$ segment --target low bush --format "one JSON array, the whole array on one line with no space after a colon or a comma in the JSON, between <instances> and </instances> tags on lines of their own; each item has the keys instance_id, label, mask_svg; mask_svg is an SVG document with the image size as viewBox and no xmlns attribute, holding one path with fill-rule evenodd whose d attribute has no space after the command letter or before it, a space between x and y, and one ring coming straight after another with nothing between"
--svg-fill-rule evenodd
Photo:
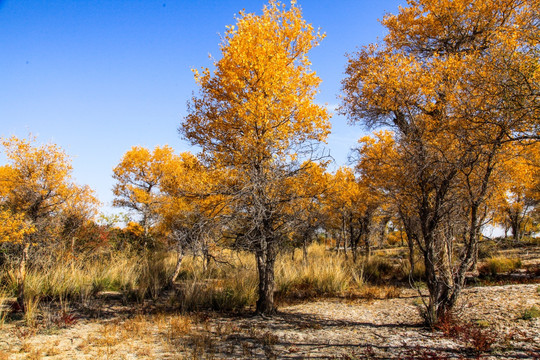
<instances>
[{"instance_id":1,"label":"low bush","mask_svg":"<svg viewBox=\"0 0 540 360\"><path fill-rule=\"evenodd\" d=\"M497 247L497 243L493 240L483 240L485 241L480 241L478 245L478 259L487 259L496 256L498 245Z\"/></svg>"},{"instance_id":2,"label":"low bush","mask_svg":"<svg viewBox=\"0 0 540 360\"><path fill-rule=\"evenodd\" d=\"M396 276L396 268L391 260L386 258L378 257L373 257L368 261L363 264L363 270L364 276L366 280L371 282L378 283Z\"/></svg>"},{"instance_id":3,"label":"low bush","mask_svg":"<svg viewBox=\"0 0 540 360\"><path fill-rule=\"evenodd\" d=\"M521 314L520 319L527 320L531 320L540 317L540 308L537 307L537 306L533 306L529 308L524 310Z\"/></svg>"},{"instance_id":4,"label":"low bush","mask_svg":"<svg viewBox=\"0 0 540 360\"><path fill-rule=\"evenodd\" d=\"M450 338L458 340L471 348L474 352L478 353L489 352L492 348L493 344L498 340L497 333L488 327L481 326L477 323L472 323L460 321L453 313L450 312L440 317L438 323L433 327L437 330L441 331L444 336Z\"/></svg>"},{"instance_id":5,"label":"low bush","mask_svg":"<svg viewBox=\"0 0 540 360\"><path fill-rule=\"evenodd\" d=\"M498 257L490 257L483 265L479 266L479 270L480 274L485 275L494 275L511 272L516 270L520 268L522 264L521 260L516 258Z\"/></svg>"}]
</instances>

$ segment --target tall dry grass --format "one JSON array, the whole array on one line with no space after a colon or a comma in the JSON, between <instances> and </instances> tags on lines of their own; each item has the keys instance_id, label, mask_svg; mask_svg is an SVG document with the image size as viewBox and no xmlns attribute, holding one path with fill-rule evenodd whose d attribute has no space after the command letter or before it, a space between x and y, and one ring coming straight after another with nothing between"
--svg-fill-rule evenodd
<instances>
[{"instance_id":1,"label":"tall dry grass","mask_svg":"<svg viewBox=\"0 0 540 360\"><path fill-rule=\"evenodd\" d=\"M25 292L30 299L67 301L88 304L98 292L109 291L120 292L125 302L149 299L158 299L169 286L176 263L175 253L126 251L80 256L76 262L57 260L62 257L52 257L47 261L41 259L40 267L29 267L25 284ZM258 279L254 254L226 249L216 249L213 260L205 264L200 257L186 256L182 264L182 270L172 292L168 292L170 305L185 311L207 309L231 311L253 306L256 302ZM354 263L342 255L326 249L325 245L316 243L309 246L307 262L300 256L291 257L290 253L278 255L275 268L276 298L280 301L318 297L346 296L348 292L357 292L364 284L364 279L383 278L395 270L394 264L387 258L372 257L370 261ZM15 270L10 270L1 275L3 279L7 279L6 294L14 297L16 286Z\"/></svg>"},{"instance_id":2,"label":"tall dry grass","mask_svg":"<svg viewBox=\"0 0 540 360\"><path fill-rule=\"evenodd\" d=\"M141 254L134 252L118 252L109 254L97 259L93 257L83 258L75 263L64 261L59 261L57 257L52 256L47 262L42 259L39 267L29 267L25 282L25 294L29 297L38 297L48 299L67 299L74 301L86 302L94 295L102 291L118 291L139 299L150 296L156 299L161 290L165 287L174 269L174 260L169 259L170 255L165 253L151 253ZM16 283L16 269L8 269L3 277L10 295L15 295Z\"/></svg>"},{"instance_id":3,"label":"tall dry grass","mask_svg":"<svg viewBox=\"0 0 540 360\"><path fill-rule=\"evenodd\" d=\"M306 263L303 259L294 256L294 260L288 256L280 256L276 264L276 285L278 298L294 298L299 299L320 296L334 296L339 295L346 291L352 285L359 285L363 282L362 278L361 271L358 267L352 266L341 256L326 250L324 245L320 244L312 244L308 249L308 255Z\"/></svg>"}]
</instances>

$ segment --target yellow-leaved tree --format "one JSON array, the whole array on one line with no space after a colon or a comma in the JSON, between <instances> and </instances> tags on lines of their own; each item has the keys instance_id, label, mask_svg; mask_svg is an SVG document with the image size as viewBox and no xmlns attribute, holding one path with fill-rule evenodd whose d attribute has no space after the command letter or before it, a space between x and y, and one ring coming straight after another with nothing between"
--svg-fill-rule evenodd
<instances>
[{"instance_id":1,"label":"yellow-leaved tree","mask_svg":"<svg viewBox=\"0 0 540 360\"><path fill-rule=\"evenodd\" d=\"M343 85L344 96L341 110L353 122L361 122L369 127L387 126L393 129L398 172L389 174L396 191L396 199L400 199L404 223L423 256L430 296L426 308L426 321L432 325L454 306L464 285L466 272L474 265L478 242L485 219L487 200L493 192L493 174L498 171L507 153L504 149L510 141L539 138L539 103L538 10L539 0L443 0L435 2L424 0L408 0L408 7L400 8L399 13L386 15L381 23L389 30L382 44L373 44L350 56Z\"/></svg>"},{"instance_id":2,"label":"yellow-leaved tree","mask_svg":"<svg viewBox=\"0 0 540 360\"><path fill-rule=\"evenodd\" d=\"M308 264L308 255L307 248L310 243L314 241L317 235L317 231L324 227L326 220L326 214L324 210L323 198L326 196L330 186L330 177L326 170L326 162L321 163L309 162L303 165L303 171L297 176L290 178L290 183L285 185L291 190L292 198L288 205L288 212L289 216L288 220L290 237L292 242L293 257L294 255L294 248L301 246L303 254L303 263Z\"/></svg>"},{"instance_id":3,"label":"yellow-leaved tree","mask_svg":"<svg viewBox=\"0 0 540 360\"><path fill-rule=\"evenodd\" d=\"M152 150L139 146L135 146L126 152L120 162L113 170L113 178L117 181L113 188L113 193L115 197L113 201L113 206L126 208L139 217L139 223L142 229L141 235L143 244L145 246L155 245L152 231L158 220L158 210L163 200L160 191L160 187L161 183L167 174L173 171L175 164L176 156L173 149L166 145L164 146L157 146Z\"/></svg>"},{"instance_id":4,"label":"yellow-leaved tree","mask_svg":"<svg viewBox=\"0 0 540 360\"><path fill-rule=\"evenodd\" d=\"M380 206L380 197L378 193L372 190L367 182L362 178L357 178L352 168L343 166L339 168L331 178L332 185L325 198L326 207L328 214L328 227L338 233L337 247L339 252L341 240L342 241L345 254L347 258L347 250L350 246L354 262L357 262L358 248L361 243L364 245L364 254L368 259L370 255L370 233L372 228L376 213Z\"/></svg>"},{"instance_id":5,"label":"yellow-leaved tree","mask_svg":"<svg viewBox=\"0 0 540 360\"><path fill-rule=\"evenodd\" d=\"M210 249L215 242L221 238L218 232L221 223L218 218L224 215L221 195L212 193L216 172L210 173L197 157L188 152L184 152L174 158L160 185L163 197L163 201L159 209L159 230L176 244L178 255L176 268L171 279L173 283L179 274L183 256L188 251L195 255L203 255L203 268L206 269L212 256Z\"/></svg>"},{"instance_id":6,"label":"yellow-leaved tree","mask_svg":"<svg viewBox=\"0 0 540 360\"><path fill-rule=\"evenodd\" d=\"M293 1L289 7L273 0L258 15L241 12L236 25L228 27L220 46L222 57L214 63L215 70L195 71L195 78L200 88L199 94L193 97L186 116L178 131L193 144L202 147L202 158L209 166L227 174L216 189L226 196L231 221L230 230L238 242L256 255L259 278L259 286L256 312L262 314L274 313L274 265L280 242L287 236L287 204L295 198L293 191L284 185L300 173L314 156L314 146L326 138L330 128L328 110L314 102L320 80L311 69L306 53L324 37L303 19L300 8Z\"/></svg>"},{"instance_id":7,"label":"yellow-leaved tree","mask_svg":"<svg viewBox=\"0 0 540 360\"><path fill-rule=\"evenodd\" d=\"M72 169L70 159L66 153L55 144L36 144L34 139L21 139L14 137L2 139L2 144L8 163L0 168L0 203L1 217L5 219L2 223L2 235L0 241L13 243L20 249L19 253L20 257L18 275L18 303L24 309L24 285L27 263L32 244L38 247L61 237L66 225L67 217L77 212L78 216L88 219L94 216L98 202L93 193L87 186L78 186L72 181L71 174Z\"/></svg>"},{"instance_id":8,"label":"yellow-leaved tree","mask_svg":"<svg viewBox=\"0 0 540 360\"><path fill-rule=\"evenodd\" d=\"M538 215L538 206L540 203L540 189L538 186L540 179L540 142L531 143L526 146L516 146L511 149L515 152L503 164L504 172L500 178L498 186L499 191L493 199L495 210L495 222L504 227L505 231L510 227L514 242L519 242L525 234L534 232L538 230L539 220Z\"/></svg>"},{"instance_id":9,"label":"yellow-leaved tree","mask_svg":"<svg viewBox=\"0 0 540 360\"><path fill-rule=\"evenodd\" d=\"M142 245L147 248L151 245L174 243L178 253L176 269L171 279L173 283L179 274L182 260L186 252L203 255L205 267L210 259L209 246L210 242L215 239L216 219L222 207L215 205L219 195L211 194L211 186L215 182L197 157L187 151L176 155L170 146L156 146L153 150L142 147L133 147L125 153L120 163L115 167L113 176L117 181L113 190L115 197L113 205L127 208L140 218L138 223L130 222L127 227L143 241Z\"/></svg>"}]
</instances>

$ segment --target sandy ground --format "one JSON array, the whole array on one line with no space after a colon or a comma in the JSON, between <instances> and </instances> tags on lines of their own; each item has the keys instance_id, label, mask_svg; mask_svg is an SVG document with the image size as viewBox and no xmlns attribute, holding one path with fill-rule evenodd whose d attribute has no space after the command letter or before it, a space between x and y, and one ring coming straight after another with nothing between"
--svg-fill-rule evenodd
<instances>
[{"instance_id":1,"label":"sandy ground","mask_svg":"<svg viewBox=\"0 0 540 360\"><path fill-rule=\"evenodd\" d=\"M5 324L0 330L0 359L275 359L442 359L449 358L516 359L540 359L540 318L521 320L523 312L534 305L540 308L540 297L537 284L527 284L470 288L466 290L459 311L463 320L479 324L497 340L489 352L474 353L471 342L466 339L456 339L424 328L418 311L420 300L412 290L404 290L399 298L372 301L360 300L331 299L286 306L279 309L279 314L268 319L246 314L227 315L211 313L184 315L172 313L164 314L142 314L144 309L134 310L118 307L103 308L98 319L80 318L73 324L57 316L46 325L28 328L16 323Z\"/></svg>"}]
</instances>

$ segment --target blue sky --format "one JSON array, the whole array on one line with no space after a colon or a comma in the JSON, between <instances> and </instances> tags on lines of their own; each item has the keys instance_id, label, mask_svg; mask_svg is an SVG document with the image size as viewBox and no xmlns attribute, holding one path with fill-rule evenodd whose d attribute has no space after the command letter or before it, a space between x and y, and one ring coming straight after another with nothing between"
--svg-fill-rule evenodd
<instances>
[{"instance_id":1,"label":"blue sky","mask_svg":"<svg viewBox=\"0 0 540 360\"><path fill-rule=\"evenodd\" d=\"M178 136L177 129L186 111L186 102L197 89L190 68L211 67L210 55L219 59L219 34L225 33L225 26L235 22L234 15L244 8L248 12L260 13L265 1L216 0L212 1L128 0L0 0L0 135L25 137L30 133L37 136L39 142L53 142L65 149L73 158L74 176L78 184L90 184L104 204L104 211L109 213L113 187L112 170L125 152L135 145L150 147L167 144L179 151L194 150ZM400 4L405 6L405 0L342 0L332 1L298 0L305 19L328 35L309 55L313 68L322 80L318 102L334 106L337 102L346 61L345 53L354 52L356 48L376 41L384 36L384 28L377 22L387 12L396 13ZM343 117L334 115L332 133L328 140L328 147L337 165L346 164L349 150L364 132L359 126L349 126Z\"/></svg>"}]
</instances>

